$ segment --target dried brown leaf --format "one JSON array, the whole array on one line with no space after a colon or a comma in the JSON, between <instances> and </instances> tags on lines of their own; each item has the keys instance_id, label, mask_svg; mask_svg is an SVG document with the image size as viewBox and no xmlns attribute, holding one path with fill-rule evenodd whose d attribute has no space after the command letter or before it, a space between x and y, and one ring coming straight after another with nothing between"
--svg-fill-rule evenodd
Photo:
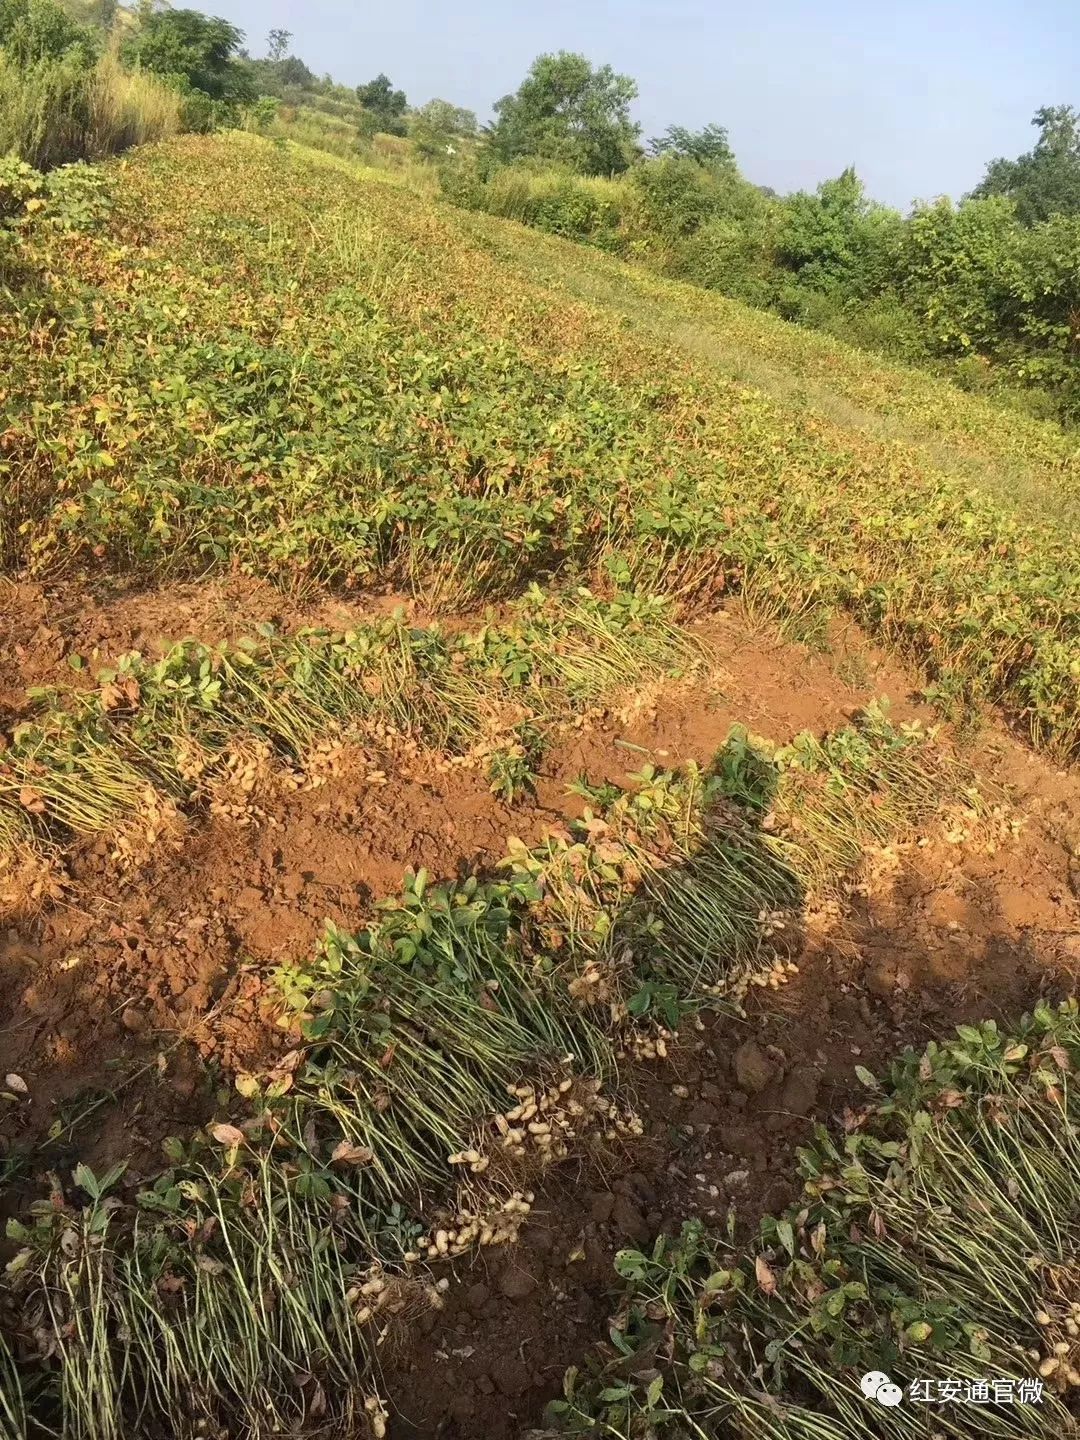
<instances>
[{"instance_id":1,"label":"dried brown leaf","mask_svg":"<svg viewBox=\"0 0 1080 1440\"><path fill-rule=\"evenodd\" d=\"M244 1143L244 1134L240 1129L233 1125L225 1123L218 1123L210 1127L210 1134L220 1144L228 1146L239 1146Z\"/></svg>"},{"instance_id":2,"label":"dried brown leaf","mask_svg":"<svg viewBox=\"0 0 1080 1440\"><path fill-rule=\"evenodd\" d=\"M759 1287L767 1296L775 1293L777 1288L777 1278L763 1256L759 1255L755 1259L755 1272Z\"/></svg>"}]
</instances>

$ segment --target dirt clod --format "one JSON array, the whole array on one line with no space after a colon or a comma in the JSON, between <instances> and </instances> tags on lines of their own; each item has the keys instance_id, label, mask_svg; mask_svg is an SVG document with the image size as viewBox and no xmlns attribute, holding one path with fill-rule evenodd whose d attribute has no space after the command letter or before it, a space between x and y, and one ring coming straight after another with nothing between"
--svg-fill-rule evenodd
<instances>
[{"instance_id":1,"label":"dirt clod","mask_svg":"<svg viewBox=\"0 0 1080 1440\"><path fill-rule=\"evenodd\" d=\"M747 1040L734 1052L733 1065L738 1083L742 1090L751 1094L756 1094L763 1090L777 1077L777 1066L754 1040Z\"/></svg>"},{"instance_id":2,"label":"dirt clod","mask_svg":"<svg viewBox=\"0 0 1080 1440\"><path fill-rule=\"evenodd\" d=\"M821 1078L819 1072L809 1067L801 1066L792 1070L785 1082L780 1101L781 1109L794 1116L805 1116L810 1114L816 1106Z\"/></svg>"},{"instance_id":3,"label":"dirt clod","mask_svg":"<svg viewBox=\"0 0 1080 1440\"><path fill-rule=\"evenodd\" d=\"M536 1289L537 1280L530 1272L515 1262L511 1262L501 1273L498 1284L500 1292L509 1299L518 1300L526 1298Z\"/></svg>"}]
</instances>

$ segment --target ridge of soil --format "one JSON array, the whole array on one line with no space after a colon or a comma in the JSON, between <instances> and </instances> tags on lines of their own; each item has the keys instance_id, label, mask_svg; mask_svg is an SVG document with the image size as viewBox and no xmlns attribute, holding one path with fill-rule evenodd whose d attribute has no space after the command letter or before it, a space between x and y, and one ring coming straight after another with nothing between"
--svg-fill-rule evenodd
<instances>
[{"instance_id":1,"label":"ridge of soil","mask_svg":"<svg viewBox=\"0 0 1080 1440\"><path fill-rule=\"evenodd\" d=\"M255 824L214 817L188 823L176 849L160 847L143 868L120 875L104 840L73 848L64 900L0 933L0 1072L21 1075L30 1098L0 1117L0 1147L54 1140L50 1152L96 1165L127 1158L136 1174L157 1168L161 1139L207 1120L217 1087L289 1043L266 1016L275 966L309 956L326 918L353 929L370 917L374 900L397 891L407 866L445 879L501 859L509 834L533 844L581 809L565 787L579 775L620 781L647 761L663 765L711 757L736 722L780 742L802 730L835 730L872 697L889 694L894 718L934 720L901 667L848 626L833 626L827 654L775 640L731 607L696 626L719 662L709 679L650 686L560 732L544 760L535 797L509 808L491 793L480 771L413 750L384 755L350 751L324 787L270 796ZM444 1310L426 1317L382 1358L394 1440L509 1440L537 1422L567 1368L604 1335L613 1253L696 1214L719 1225L733 1209L743 1230L795 1197L794 1147L858 1096L854 1065L879 1066L900 1049L978 1017L1010 1021L1044 994L1057 999L1075 988L1080 948L1080 776L1059 773L992 724L977 737L971 757L982 774L1007 786L1025 825L1003 844L925 836L879 857L838 916L811 916L799 973L781 991L755 991L745 1021L711 1019L662 1064L628 1064L625 1077L647 1126L644 1141L596 1166L566 1166L548 1179L518 1246L458 1263ZM207 640L237 637L264 619L282 626L340 625L395 608L401 596L296 602L257 582L232 577L197 584L79 594L76 587L17 585L0 634L0 729L24 704L27 685L78 682L67 655L157 649L186 632Z\"/></svg>"}]
</instances>

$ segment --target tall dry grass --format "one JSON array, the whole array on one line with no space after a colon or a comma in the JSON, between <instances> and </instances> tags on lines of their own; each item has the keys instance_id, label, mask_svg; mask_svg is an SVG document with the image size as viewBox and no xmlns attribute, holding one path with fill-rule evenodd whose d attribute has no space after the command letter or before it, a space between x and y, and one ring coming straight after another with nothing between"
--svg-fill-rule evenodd
<instances>
[{"instance_id":1,"label":"tall dry grass","mask_svg":"<svg viewBox=\"0 0 1080 1440\"><path fill-rule=\"evenodd\" d=\"M183 127L183 100L180 94L149 73L137 70L126 70L114 54L106 54L98 63L93 73L90 95L90 158L101 158L133 146L163 140L180 132Z\"/></svg>"},{"instance_id":2,"label":"tall dry grass","mask_svg":"<svg viewBox=\"0 0 1080 1440\"><path fill-rule=\"evenodd\" d=\"M149 74L125 70L115 55L106 54L91 68L75 57L41 61L30 67L17 66L0 49L0 154L14 153L41 171L78 160L98 160L131 146L166 138L182 130L182 97Z\"/></svg>"},{"instance_id":3,"label":"tall dry grass","mask_svg":"<svg viewBox=\"0 0 1080 1440\"><path fill-rule=\"evenodd\" d=\"M17 66L0 50L0 153L14 153L37 168L44 170L69 160L85 158L85 141L89 123L89 72L79 63L70 59L44 60L27 67Z\"/></svg>"}]
</instances>

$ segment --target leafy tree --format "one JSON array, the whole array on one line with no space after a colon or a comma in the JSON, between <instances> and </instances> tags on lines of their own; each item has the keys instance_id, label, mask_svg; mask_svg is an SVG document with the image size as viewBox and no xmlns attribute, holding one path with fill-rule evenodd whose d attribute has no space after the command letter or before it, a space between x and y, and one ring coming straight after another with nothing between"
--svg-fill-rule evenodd
<instances>
[{"instance_id":1,"label":"leafy tree","mask_svg":"<svg viewBox=\"0 0 1080 1440\"><path fill-rule=\"evenodd\" d=\"M668 152L635 166L630 173L629 181L636 200L635 210L627 218L629 227L662 237L669 242L678 242L697 233L715 220L764 232L768 227L767 215L768 202L758 189L741 175L733 162L717 166L704 165L688 156Z\"/></svg>"},{"instance_id":2,"label":"leafy tree","mask_svg":"<svg viewBox=\"0 0 1080 1440\"><path fill-rule=\"evenodd\" d=\"M503 97L494 107L497 119L489 133L490 150L497 159L507 162L526 156L535 156L566 165L582 174L610 174L625 171L635 157L640 128L630 117L630 105L638 94L636 83L628 76L617 74L608 64L594 69L585 56L564 51L538 57L516 93Z\"/></svg>"},{"instance_id":3,"label":"leafy tree","mask_svg":"<svg viewBox=\"0 0 1080 1440\"><path fill-rule=\"evenodd\" d=\"M268 57L249 61L249 67L260 92L283 99L289 89L313 91L319 88L321 83L305 63L287 51L293 37L289 31L282 29L271 29L267 39ZM346 91L350 98L353 92Z\"/></svg>"},{"instance_id":4,"label":"leafy tree","mask_svg":"<svg viewBox=\"0 0 1080 1440\"><path fill-rule=\"evenodd\" d=\"M802 285L816 290L837 292L845 301L865 298L883 288L892 264L892 253L903 221L898 213L868 200L856 172L850 166L840 176L822 183L814 194L799 191L782 202L775 243L777 263L796 274Z\"/></svg>"},{"instance_id":5,"label":"leafy tree","mask_svg":"<svg viewBox=\"0 0 1080 1440\"><path fill-rule=\"evenodd\" d=\"M982 179L972 192L973 199L1004 195L1015 202L1017 216L1024 225L1034 225L1056 214L1080 215L1080 114L1068 105L1042 107L1031 120L1040 132L1034 149L1014 160L999 158L990 162Z\"/></svg>"},{"instance_id":6,"label":"leafy tree","mask_svg":"<svg viewBox=\"0 0 1080 1440\"><path fill-rule=\"evenodd\" d=\"M267 41L268 59L273 63L278 64L286 58L292 38L291 32L282 28L272 28L269 32Z\"/></svg>"},{"instance_id":7,"label":"leafy tree","mask_svg":"<svg viewBox=\"0 0 1080 1440\"><path fill-rule=\"evenodd\" d=\"M97 49L94 35L88 27L78 24L53 0L0 0L0 44L15 63L25 68L44 60L55 60L65 57L88 63L94 58Z\"/></svg>"},{"instance_id":8,"label":"leafy tree","mask_svg":"<svg viewBox=\"0 0 1080 1440\"><path fill-rule=\"evenodd\" d=\"M314 88L316 81L316 76L302 60L294 56L288 56L278 62L276 69L277 78L282 86L289 86L307 89Z\"/></svg>"},{"instance_id":9,"label":"leafy tree","mask_svg":"<svg viewBox=\"0 0 1080 1440\"><path fill-rule=\"evenodd\" d=\"M699 132L693 132L682 126L669 126L663 136L652 139L649 143L649 151L654 156L671 156L691 160L703 166L729 165L735 161L725 127L710 123Z\"/></svg>"},{"instance_id":10,"label":"leafy tree","mask_svg":"<svg viewBox=\"0 0 1080 1440\"><path fill-rule=\"evenodd\" d=\"M255 86L251 70L237 55L243 36L242 32L226 20L206 16L194 9L156 11L146 15L139 30L124 43L123 52L125 60L157 73L178 77L189 87L219 101L246 102L255 99Z\"/></svg>"},{"instance_id":11,"label":"leafy tree","mask_svg":"<svg viewBox=\"0 0 1080 1440\"><path fill-rule=\"evenodd\" d=\"M447 101L435 98L414 112L409 118L409 132L418 154L429 161L445 155L457 139L475 137L478 128L476 115L470 110L455 106Z\"/></svg>"},{"instance_id":12,"label":"leafy tree","mask_svg":"<svg viewBox=\"0 0 1080 1440\"><path fill-rule=\"evenodd\" d=\"M1017 224L1013 203L1002 195L967 200L958 207L947 199L916 207L905 228L903 248L897 273L903 299L921 318L932 346L938 353L964 355L973 351L992 352L1002 329L1002 306L1009 290L1015 286L1025 232Z\"/></svg>"},{"instance_id":13,"label":"leafy tree","mask_svg":"<svg viewBox=\"0 0 1080 1440\"><path fill-rule=\"evenodd\" d=\"M379 128L388 133L405 134L404 114L407 108L407 100L404 91L393 89L391 80L381 72L375 79L356 88L356 96L362 106L376 117Z\"/></svg>"}]
</instances>

